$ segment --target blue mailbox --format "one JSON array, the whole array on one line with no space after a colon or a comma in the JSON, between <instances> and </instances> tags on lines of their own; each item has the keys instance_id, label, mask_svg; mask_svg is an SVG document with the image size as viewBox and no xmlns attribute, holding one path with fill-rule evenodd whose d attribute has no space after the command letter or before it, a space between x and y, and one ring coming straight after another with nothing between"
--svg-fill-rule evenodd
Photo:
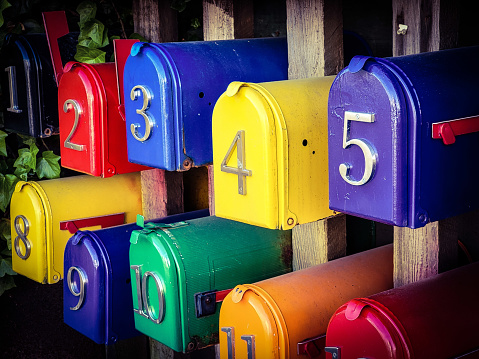
<instances>
[{"instance_id":1,"label":"blue mailbox","mask_svg":"<svg viewBox=\"0 0 479 359\"><path fill-rule=\"evenodd\" d=\"M331 87L328 104L329 148L329 200L331 209L393 225L413 228L479 208L479 188L476 181L479 176L479 167L471 163L472 155L479 150L479 73L474 70L479 62L479 47L467 47L384 59L360 56L354 57L348 66L338 74Z\"/></svg>"},{"instance_id":2,"label":"blue mailbox","mask_svg":"<svg viewBox=\"0 0 479 359\"><path fill-rule=\"evenodd\" d=\"M232 81L262 82L287 79L288 66L287 53L287 43L285 38L263 38L259 39L208 41L157 44L153 43L138 43L133 45L124 70L125 118L126 116L128 157L131 162L168 170L186 170L194 166L199 166L212 163L212 129L211 125L212 113L216 101Z\"/></svg>"},{"instance_id":3,"label":"blue mailbox","mask_svg":"<svg viewBox=\"0 0 479 359\"><path fill-rule=\"evenodd\" d=\"M113 344L119 340L126 339L140 334L135 328L130 279L129 252L131 231L143 229L135 224L127 224L94 231L79 231L68 240L64 254L64 279L63 284L64 322L87 337L100 344ZM210 212L206 209L157 219L152 222L165 224L208 216Z\"/></svg>"}]
</instances>

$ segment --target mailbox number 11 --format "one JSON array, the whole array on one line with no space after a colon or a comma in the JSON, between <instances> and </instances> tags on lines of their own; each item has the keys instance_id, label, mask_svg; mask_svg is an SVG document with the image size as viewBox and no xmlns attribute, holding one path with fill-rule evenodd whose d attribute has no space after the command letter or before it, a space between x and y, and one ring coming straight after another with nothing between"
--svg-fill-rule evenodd
<instances>
[{"instance_id":1,"label":"mailbox number 11","mask_svg":"<svg viewBox=\"0 0 479 359\"><path fill-rule=\"evenodd\" d=\"M377 160L377 151L367 140L361 139L350 139L350 122L355 121L368 123L372 123L375 121L374 114L369 114L346 111L344 115L343 142L343 149L347 149L350 145L355 145L359 146L363 153L365 162L364 174L360 180L354 180L350 175L350 170L352 165L346 162L339 165L339 171L342 178L348 183L352 185L358 186L366 184L374 176Z\"/></svg>"},{"instance_id":2,"label":"mailbox number 11","mask_svg":"<svg viewBox=\"0 0 479 359\"><path fill-rule=\"evenodd\" d=\"M238 175L238 193L242 195L246 195L246 185L245 176L252 176L252 171L245 168L245 131L240 129L236 134L221 164L221 171ZM236 148L237 152L237 167L231 167L227 166L227 163L230 159L235 148Z\"/></svg>"}]
</instances>

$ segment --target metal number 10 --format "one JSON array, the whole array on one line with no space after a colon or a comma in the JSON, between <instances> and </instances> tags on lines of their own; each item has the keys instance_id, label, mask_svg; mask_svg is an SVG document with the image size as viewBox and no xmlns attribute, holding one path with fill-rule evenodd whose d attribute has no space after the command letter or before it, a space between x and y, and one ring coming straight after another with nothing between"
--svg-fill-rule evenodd
<instances>
[{"instance_id":1,"label":"metal number 10","mask_svg":"<svg viewBox=\"0 0 479 359\"><path fill-rule=\"evenodd\" d=\"M356 145L359 146L363 153L365 161L365 167L363 177L359 180L354 180L350 175L351 164L347 163L341 163L339 166L339 171L342 178L349 184L357 186L366 184L374 176L377 160L377 153L375 148L367 140L361 139L350 139L350 122L355 121L368 123L372 123L375 121L374 114L370 114L358 113L346 111L344 115L343 142L343 148L345 149L352 145Z\"/></svg>"},{"instance_id":2,"label":"metal number 10","mask_svg":"<svg viewBox=\"0 0 479 359\"><path fill-rule=\"evenodd\" d=\"M136 113L141 115L144 119L146 125L144 134L141 138L137 129L141 126L136 123L132 123L130 127L131 132L134 138L139 141L142 142L146 141L150 137L154 122L150 115L145 111L149 109L152 97L151 93L146 87L139 85L135 85L132 89L130 93L130 97L133 102L139 97L141 91L143 98L143 104L140 109L136 109Z\"/></svg>"},{"instance_id":3,"label":"metal number 10","mask_svg":"<svg viewBox=\"0 0 479 359\"><path fill-rule=\"evenodd\" d=\"M148 271L141 275L141 265L131 265L130 268L134 270L136 279L137 293L138 309L134 308L134 312L149 319L159 325L163 321L165 309L165 304L164 293L165 289L162 281L156 273ZM148 284L149 278L153 279L156 286L159 304L158 307L158 312L155 319L154 311L149 301Z\"/></svg>"},{"instance_id":4,"label":"metal number 10","mask_svg":"<svg viewBox=\"0 0 479 359\"><path fill-rule=\"evenodd\" d=\"M221 171L238 175L238 193L242 195L246 195L246 183L245 176L252 176L252 171L245 168L245 131L240 129L236 134L221 164ZM231 167L227 166L227 163L230 159L235 148L236 147L237 153L237 167Z\"/></svg>"}]
</instances>

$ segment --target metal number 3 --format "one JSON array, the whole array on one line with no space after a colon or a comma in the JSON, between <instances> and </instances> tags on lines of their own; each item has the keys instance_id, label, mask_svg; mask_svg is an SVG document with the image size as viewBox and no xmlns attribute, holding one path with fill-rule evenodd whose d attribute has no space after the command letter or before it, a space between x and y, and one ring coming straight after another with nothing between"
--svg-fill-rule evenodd
<instances>
[{"instance_id":1,"label":"metal number 3","mask_svg":"<svg viewBox=\"0 0 479 359\"><path fill-rule=\"evenodd\" d=\"M245 131L240 129L235 136L221 164L221 172L232 173L238 175L238 193L242 195L246 195L246 189L245 176L252 176L252 171L245 168ZM237 152L237 167L231 167L227 166L227 163L230 159L235 148L236 146Z\"/></svg>"},{"instance_id":2,"label":"metal number 3","mask_svg":"<svg viewBox=\"0 0 479 359\"><path fill-rule=\"evenodd\" d=\"M361 139L350 139L350 121L354 121L372 123L375 121L374 114L370 114L358 113L346 111L344 115L343 142L343 148L345 149L352 145L356 145L359 146L363 153L365 160L365 167L363 177L359 180L354 180L350 175L351 164L347 163L341 163L339 166L339 171L342 178L349 184L358 186L366 184L374 175L376 169L377 157L376 149L367 140Z\"/></svg>"},{"instance_id":3,"label":"metal number 3","mask_svg":"<svg viewBox=\"0 0 479 359\"><path fill-rule=\"evenodd\" d=\"M73 108L75 116L74 123L72 128L69 134L64 143L64 147L67 148L78 151L84 151L85 149L85 145L81 145L72 143L70 140L77 128L79 122L79 118L82 113L81 108L79 104L76 100L72 99L69 99L64 102L63 109L63 110L66 114L70 109L69 104Z\"/></svg>"},{"instance_id":4,"label":"metal number 3","mask_svg":"<svg viewBox=\"0 0 479 359\"><path fill-rule=\"evenodd\" d=\"M85 284L87 281L87 277L82 269L74 266L69 268L67 275L67 281L68 287L70 291L74 296L79 298L77 305L73 307L70 307L70 310L78 310L83 303L85 295ZM72 280L72 275L73 271L77 271L79 278L79 285L76 285Z\"/></svg>"},{"instance_id":5,"label":"metal number 3","mask_svg":"<svg viewBox=\"0 0 479 359\"><path fill-rule=\"evenodd\" d=\"M137 85L132 88L130 95L131 100L134 101L138 98L141 91L143 98L143 104L140 109L136 109L136 113L141 115L144 119L146 125L144 134L141 138L137 129L141 126L137 123L132 123L130 127L131 132L134 138L139 141L144 142L150 137L154 122L150 115L145 111L149 109L152 97L151 93L145 86Z\"/></svg>"},{"instance_id":6,"label":"metal number 3","mask_svg":"<svg viewBox=\"0 0 479 359\"><path fill-rule=\"evenodd\" d=\"M165 304L164 293L165 289L162 281L156 273L148 271L141 275L141 265L132 265L129 267L135 271L138 306L138 309L134 308L134 312L149 319L159 325L163 321L165 309ZM158 312L155 319L154 311L149 301L148 285L148 281L150 277L154 280L156 286L159 304L158 307Z\"/></svg>"},{"instance_id":7,"label":"metal number 3","mask_svg":"<svg viewBox=\"0 0 479 359\"><path fill-rule=\"evenodd\" d=\"M14 227L17 234L14 241L14 245L16 254L22 259L26 260L30 256L31 250L31 244L27 237L29 230L29 223L27 219L22 215L17 215L14 220ZM25 247L25 253L23 256L19 243L20 239L22 241ZM20 220L24 221L23 222L23 233L20 226Z\"/></svg>"}]
</instances>

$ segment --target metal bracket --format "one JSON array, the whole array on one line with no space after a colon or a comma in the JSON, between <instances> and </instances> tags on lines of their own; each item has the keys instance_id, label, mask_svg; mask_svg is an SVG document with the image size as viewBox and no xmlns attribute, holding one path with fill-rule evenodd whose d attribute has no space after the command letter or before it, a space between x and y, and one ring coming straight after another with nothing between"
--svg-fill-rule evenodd
<instances>
[{"instance_id":1,"label":"metal bracket","mask_svg":"<svg viewBox=\"0 0 479 359\"><path fill-rule=\"evenodd\" d=\"M456 139L456 136L470 133L479 132L479 116L472 116L474 117L469 117L447 121L439 122L432 124L432 139L442 139L445 145L449 145L455 143Z\"/></svg>"},{"instance_id":2,"label":"metal bracket","mask_svg":"<svg viewBox=\"0 0 479 359\"><path fill-rule=\"evenodd\" d=\"M322 335L317 337L307 339L297 343L297 355L306 355L310 358L314 358L319 357L325 346L326 335Z\"/></svg>"},{"instance_id":3,"label":"metal bracket","mask_svg":"<svg viewBox=\"0 0 479 359\"><path fill-rule=\"evenodd\" d=\"M220 291L214 290L194 294L195 302L195 312L197 319L205 316L211 315L216 313L216 304L223 301L226 296L232 289L229 289Z\"/></svg>"}]
</instances>

